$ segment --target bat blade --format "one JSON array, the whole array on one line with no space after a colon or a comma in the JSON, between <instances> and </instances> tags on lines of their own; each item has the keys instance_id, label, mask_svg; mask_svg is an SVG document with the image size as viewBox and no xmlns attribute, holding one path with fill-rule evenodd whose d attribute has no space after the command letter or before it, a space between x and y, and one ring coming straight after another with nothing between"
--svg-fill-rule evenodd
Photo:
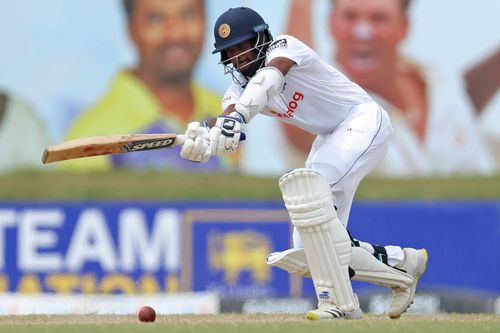
<instances>
[{"instance_id":1,"label":"bat blade","mask_svg":"<svg viewBox=\"0 0 500 333\"><path fill-rule=\"evenodd\" d=\"M132 134L128 135L120 135L102 136L85 138L68 141L63 143L48 147L43 151L42 160L44 164L78 158L105 155L125 153L149 150L165 148L171 148L184 143L185 139L184 135L172 134Z\"/></svg>"}]
</instances>

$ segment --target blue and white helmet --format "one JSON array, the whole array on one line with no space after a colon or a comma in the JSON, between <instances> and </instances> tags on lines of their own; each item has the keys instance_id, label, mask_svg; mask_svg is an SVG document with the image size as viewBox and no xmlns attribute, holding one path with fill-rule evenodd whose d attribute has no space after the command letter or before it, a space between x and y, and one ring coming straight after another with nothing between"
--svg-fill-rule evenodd
<instances>
[{"instance_id":1,"label":"blue and white helmet","mask_svg":"<svg viewBox=\"0 0 500 333\"><path fill-rule=\"evenodd\" d=\"M246 41L255 41L254 47L246 52L257 50L257 55L256 59L252 61L248 77L253 76L258 69L263 65L268 45L272 42L272 36L269 30L269 26L257 12L247 7L240 7L236 8L231 8L222 14L217 20L214 27L214 34L215 40L213 54L221 52L221 62L225 67L225 74L229 73L233 74L235 70L238 70L238 65L233 66L226 52L227 48L234 46ZM240 55L238 55L232 58L236 58Z\"/></svg>"}]
</instances>

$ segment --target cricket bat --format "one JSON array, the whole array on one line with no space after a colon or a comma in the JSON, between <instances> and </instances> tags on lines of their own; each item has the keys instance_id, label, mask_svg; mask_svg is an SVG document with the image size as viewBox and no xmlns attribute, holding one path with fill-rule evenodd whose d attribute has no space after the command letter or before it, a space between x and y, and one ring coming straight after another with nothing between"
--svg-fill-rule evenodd
<instances>
[{"instance_id":1,"label":"cricket bat","mask_svg":"<svg viewBox=\"0 0 500 333\"><path fill-rule=\"evenodd\" d=\"M54 145L46 148L43 153L42 160L43 164L78 158L94 156L116 154L167 148L172 148L176 146L181 145L185 142L185 136L177 134L132 134L128 135L115 135L91 137L73 140Z\"/></svg>"}]
</instances>

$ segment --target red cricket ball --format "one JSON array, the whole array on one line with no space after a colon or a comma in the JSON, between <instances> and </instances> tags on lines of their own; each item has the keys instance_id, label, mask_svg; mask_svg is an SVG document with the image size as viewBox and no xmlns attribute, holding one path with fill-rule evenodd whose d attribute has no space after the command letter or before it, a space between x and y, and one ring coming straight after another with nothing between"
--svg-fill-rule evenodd
<instances>
[{"instance_id":1,"label":"red cricket ball","mask_svg":"<svg viewBox=\"0 0 500 333\"><path fill-rule=\"evenodd\" d=\"M138 317L140 321L145 322L154 322L156 318L156 313L154 309L152 307L148 306L144 306L139 310L138 315Z\"/></svg>"}]
</instances>

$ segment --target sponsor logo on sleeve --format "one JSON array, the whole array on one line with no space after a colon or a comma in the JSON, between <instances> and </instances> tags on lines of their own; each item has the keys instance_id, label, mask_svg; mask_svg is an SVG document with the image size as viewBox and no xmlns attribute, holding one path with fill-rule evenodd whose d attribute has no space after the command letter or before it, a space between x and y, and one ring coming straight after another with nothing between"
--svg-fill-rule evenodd
<instances>
[{"instance_id":1,"label":"sponsor logo on sleeve","mask_svg":"<svg viewBox=\"0 0 500 333\"><path fill-rule=\"evenodd\" d=\"M269 46L267 50L267 54L268 54L277 49L285 49L288 47L286 39L282 38L272 42Z\"/></svg>"}]
</instances>

